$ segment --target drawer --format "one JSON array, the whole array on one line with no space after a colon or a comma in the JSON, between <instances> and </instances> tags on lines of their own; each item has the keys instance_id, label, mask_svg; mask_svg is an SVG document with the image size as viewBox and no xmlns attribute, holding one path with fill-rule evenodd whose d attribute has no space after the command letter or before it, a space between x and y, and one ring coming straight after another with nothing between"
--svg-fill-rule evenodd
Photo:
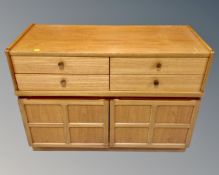
<instances>
[{"instance_id":1,"label":"drawer","mask_svg":"<svg viewBox=\"0 0 219 175\"><path fill-rule=\"evenodd\" d=\"M109 74L109 58L105 57L43 57L23 56L13 56L12 59L13 64L15 73L40 73L59 74Z\"/></svg>"},{"instance_id":2,"label":"drawer","mask_svg":"<svg viewBox=\"0 0 219 175\"><path fill-rule=\"evenodd\" d=\"M65 91L69 90L76 91L100 91L109 90L109 76L105 75L57 75L37 74L15 74L19 90L49 90L56 90Z\"/></svg>"},{"instance_id":3,"label":"drawer","mask_svg":"<svg viewBox=\"0 0 219 175\"><path fill-rule=\"evenodd\" d=\"M19 102L24 124L29 141L32 146L38 147L108 147L108 135L109 105L108 100L100 99L24 99L20 98Z\"/></svg>"},{"instance_id":4,"label":"drawer","mask_svg":"<svg viewBox=\"0 0 219 175\"><path fill-rule=\"evenodd\" d=\"M201 83L202 83L203 75L111 75L110 78L110 90L119 91L154 91L158 92L160 91L177 92L181 91L182 92L191 92L200 91Z\"/></svg>"},{"instance_id":5,"label":"drawer","mask_svg":"<svg viewBox=\"0 0 219 175\"><path fill-rule=\"evenodd\" d=\"M189 145L196 117L199 104L199 100L182 100L178 99L174 100L153 100L119 99L115 99L110 101L110 143L112 147L129 147L134 148L138 147L147 148L184 148Z\"/></svg>"},{"instance_id":6,"label":"drawer","mask_svg":"<svg viewBox=\"0 0 219 175\"><path fill-rule=\"evenodd\" d=\"M200 75L204 74L207 63L208 58L110 58L110 73L113 74L125 74L129 75L134 74L195 74Z\"/></svg>"}]
</instances>

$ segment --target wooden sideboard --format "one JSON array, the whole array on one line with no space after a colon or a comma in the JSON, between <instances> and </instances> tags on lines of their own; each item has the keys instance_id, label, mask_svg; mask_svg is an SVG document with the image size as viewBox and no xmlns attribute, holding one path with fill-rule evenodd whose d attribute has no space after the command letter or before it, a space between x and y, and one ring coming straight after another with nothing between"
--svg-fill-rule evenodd
<instances>
[{"instance_id":1,"label":"wooden sideboard","mask_svg":"<svg viewBox=\"0 0 219 175\"><path fill-rule=\"evenodd\" d=\"M178 26L140 26L72 25L54 25L32 24L5 50L14 86L15 93L18 97L19 105L29 145L36 149L50 149L54 148L67 149L102 149L106 150L119 149L158 149L183 150L189 146L194 128L198 110L212 61L213 51L198 35L191 27L186 25Z\"/></svg>"}]
</instances>

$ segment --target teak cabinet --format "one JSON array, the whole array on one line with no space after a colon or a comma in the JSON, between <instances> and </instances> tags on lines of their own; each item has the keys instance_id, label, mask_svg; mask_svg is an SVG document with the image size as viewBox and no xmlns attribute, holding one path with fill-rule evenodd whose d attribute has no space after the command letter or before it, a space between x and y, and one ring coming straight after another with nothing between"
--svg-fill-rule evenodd
<instances>
[{"instance_id":1,"label":"teak cabinet","mask_svg":"<svg viewBox=\"0 0 219 175\"><path fill-rule=\"evenodd\" d=\"M163 148L168 147L179 148L183 148L189 144L198 106L199 102L198 100L111 100L111 104L110 106L111 110L110 115L110 145L113 147L126 147Z\"/></svg>"},{"instance_id":2,"label":"teak cabinet","mask_svg":"<svg viewBox=\"0 0 219 175\"><path fill-rule=\"evenodd\" d=\"M213 56L213 51L198 35L190 26L110 26L78 25L52 25L32 24L6 49L6 53L10 70L22 117L23 122L29 145L35 150L44 149L102 149L106 150L119 149L179 149L184 150L190 144L199 106L206 82Z\"/></svg>"},{"instance_id":3,"label":"teak cabinet","mask_svg":"<svg viewBox=\"0 0 219 175\"><path fill-rule=\"evenodd\" d=\"M26 124L26 131L29 136L29 143L35 146L39 146L43 147L45 146L49 146L82 147L107 147L108 143L108 132L109 116L108 118L109 110L109 104L108 100L100 99L91 99L87 100L81 99L24 99L19 99L20 108L23 115L23 119Z\"/></svg>"}]
</instances>

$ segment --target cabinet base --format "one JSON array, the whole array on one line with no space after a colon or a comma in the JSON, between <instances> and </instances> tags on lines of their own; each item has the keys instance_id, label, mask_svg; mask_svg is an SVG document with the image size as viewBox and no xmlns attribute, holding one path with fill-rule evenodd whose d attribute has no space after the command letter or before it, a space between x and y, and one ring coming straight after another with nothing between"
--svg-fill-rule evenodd
<instances>
[{"instance_id":1,"label":"cabinet base","mask_svg":"<svg viewBox=\"0 0 219 175\"><path fill-rule=\"evenodd\" d=\"M32 147L32 150L35 151L119 151L126 152L130 151L141 152L185 152L186 148L154 148L72 148L60 147L56 148L46 147Z\"/></svg>"}]
</instances>

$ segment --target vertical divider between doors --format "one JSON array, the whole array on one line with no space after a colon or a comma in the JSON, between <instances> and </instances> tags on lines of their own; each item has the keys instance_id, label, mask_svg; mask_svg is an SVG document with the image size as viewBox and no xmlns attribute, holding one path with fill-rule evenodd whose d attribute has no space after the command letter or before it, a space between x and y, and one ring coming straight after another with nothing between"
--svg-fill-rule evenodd
<instances>
[{"instance_id":1,"label":"vertical divider between doors","mask_svg":"<svg viewBox=\"0 0 219 175\"><path fill-rule=\"evenodd\" d=\"M104 143L105 147L108 147L109 143L109 100L105 99L104 100L104 117L103 115L104 119Z\"/></svg>"},{"instance_id":2,"label":"vertical divider between doors","mask_svg":"<svg viewBox=\"0 0 219 175\"><path fill-rule=\"evenodd\" d=\"M69 131L70 133L69 128L69 120L68 111L67 104L63 104L62 107L63 107L64 119L63 117L64 121L64 125L65 139L66 144L70 144L70 135Z\"/></svg>"},{"instance_id":3,"label":"vertical divider between doors","mask_svg":"<svg viewBox=\"0 0 219 175\"><path fill-rule=\"evenodd\" d=\"M114 102L115 104L114 100L110 100L110 106L109 104L110 110L110 121L109 119L110 125L109 129L110 131L109 133L110 137L110 144L109 144L112 148L114 145L114 128L115 130L114 121Z\"/></svg>"},{"instance_id":4,"label":"vertical divider between doors","mask_svg":"<svg viewBox=\"0 0 219 175\"><path fill-rule=\"evenodd\" d=\"M152 145L150 144L152 144L152 140L154 131L155 123L155 116L157 108L157 107L158 106L153 104L151 107L150 123L149 125L148 140L148 144Z\"/></svg>"}]
</instances>

